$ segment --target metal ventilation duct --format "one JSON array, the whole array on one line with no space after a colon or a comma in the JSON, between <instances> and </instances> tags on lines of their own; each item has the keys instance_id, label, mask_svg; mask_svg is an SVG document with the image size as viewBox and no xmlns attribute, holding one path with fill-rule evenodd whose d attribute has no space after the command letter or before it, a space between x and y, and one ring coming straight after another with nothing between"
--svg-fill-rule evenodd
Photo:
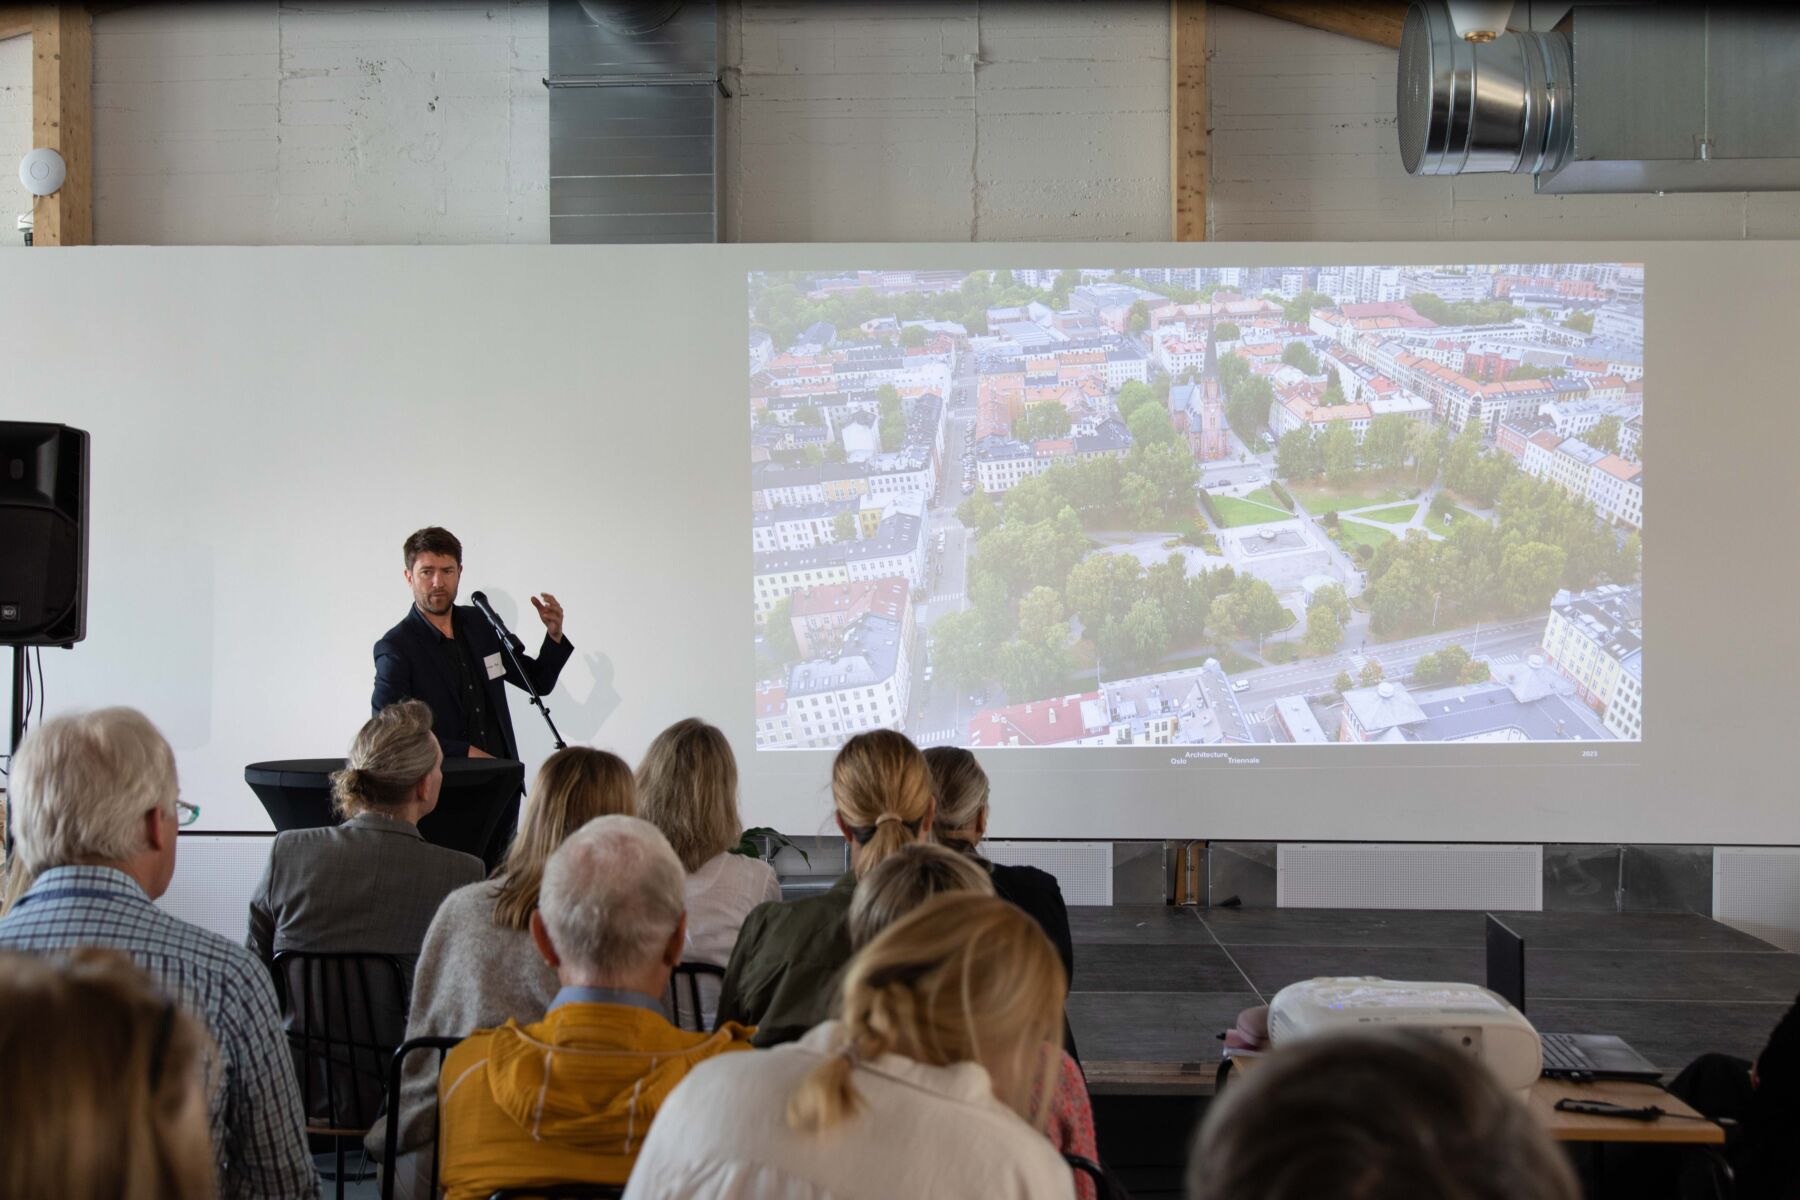
<instances>
[{"instance_id":1,"label":"metal ventilation duct","mask_svg":"<svg viewBox=\"0 0 1800 1200\"><path fill-rule=\"evenodd\" d=\"M683 0L646 0L642 2L630 2L626 0L578 0L579 5L591 21L612 33L625 36L639 36L658 30L671 19L682 6Z\"/></svg>"},{"instance_id":2,"label":"metal ventilation duct","mask_svg":"<svg viewBox=\"0 0 1800 1200\"><path fill-rule=\"evenodd\" d=\"M1468 172L1538 173L1561 166L1570 141L1570 62L1568 42L1557 33L1507 32L1488 42L1468 42L1456 35L1447 9L1440 3L1413 3L1405 20L1399 57L1398 123L1402 161L1410 175L1450 175Z\"/></svg>"},{"instance_id":3,"label":"metal ventilation duct","mask_svg":"<svg viewBox=\"0 0 1800 1200\"><path fill-rule=\"evenodd\" d=\"M603 0L551 0L549 11L550 237L553 243L713 242L717 240L717 137L718 112L717 11L712 0L607 3Z\"/></svg>"},{"instance_id":4,"label":"metal ventilation duct","mask_svg":"<svg viewBox=\"0 0 1800 1200\"><path fill-rule=\"evenodd\" d=\"M1555 30L1539 33L1511 31L1488 44L1470 44L1455 37L1441 0L1415 0L1404 23L1396 98L1402 162L1412 175L1503 172L1534 174L1540 193L1800 189L1800 11L1779 5L1768 8L1617 4L1575 6Z\"/></svg>"}]
</instances>

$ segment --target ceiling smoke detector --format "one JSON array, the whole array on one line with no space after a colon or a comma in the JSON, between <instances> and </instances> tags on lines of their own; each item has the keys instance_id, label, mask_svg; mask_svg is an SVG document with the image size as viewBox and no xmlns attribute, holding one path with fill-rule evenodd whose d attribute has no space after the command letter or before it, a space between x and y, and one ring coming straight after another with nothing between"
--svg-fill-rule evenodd
<instances>
[{"instance_id":1,"label":"ceiling smoke detector","mask_svg":"<svg viewBox=\"0 0 1800 1200\"><path fill-rule=\"evenodd\" d=\"M33 196L40 197L52 195L62 187L66 177L66 164L59 152L52 148L40 147L31 150L25 154L20 163L19 175L22 186Z\"/></svg>"},{"instance_id":2,"label":"ceiling smoke detector","mask_svg":"<svg viewBox=\"0 0 1800 1200\"><path fill-rule=\"evenodd\" d=\"M1572 134L1571 54L1568 39L1556 32L1494 31L1492 17L1470 17L1469 34L1493 36L1460 36L1450 6L1442 0L1413 0L1403 27L1397 82L1398 131L1403 165L1411 175L1448 175L1477 172L1538 174L1559 169L1568 157ZM1491 10L1509 6L1475 4L1466 7Z\"/></svg>"}]
</instances>

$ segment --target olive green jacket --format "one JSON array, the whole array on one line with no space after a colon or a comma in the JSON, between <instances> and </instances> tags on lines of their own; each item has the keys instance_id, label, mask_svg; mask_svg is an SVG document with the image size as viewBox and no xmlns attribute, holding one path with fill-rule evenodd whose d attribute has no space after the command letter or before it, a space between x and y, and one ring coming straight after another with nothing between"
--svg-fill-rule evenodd
<instances>
[{"instance_id":1,"label":"olive green jacket","mask_svg":"<svg viewBox=\"0 0 1800 1200\"><path fill-rule=\"evenodd\" d=\"M846 919L858 878L848 871L824 894L792 901L763 903L751 911L741 927L720 991L716 1020L756 1026L753 1045L767 1047L794 1041L830 1015L836 1003L838 978L852 954Z\"/></svg>"}]
</instances>

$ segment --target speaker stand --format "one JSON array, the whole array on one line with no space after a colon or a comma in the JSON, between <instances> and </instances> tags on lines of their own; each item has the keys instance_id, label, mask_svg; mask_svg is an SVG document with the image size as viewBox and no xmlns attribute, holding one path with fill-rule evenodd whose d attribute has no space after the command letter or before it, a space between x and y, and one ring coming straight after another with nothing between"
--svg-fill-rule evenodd
<instances>
[{"instance_id":1,"label":"speaker stand","mask_svg":"<svg viewBox=\"0 0 1800 1200\"><path fill-rule=\"evenodd\" d=\"M25 647L14 644L12 651L11 704L9 722L9 755L16 753L24 732L25 715L24 708L27 651Z\"/></svg>"},{"instance_id":2,"label":"speaker stand","mask_svg":"<svg viewBox=\"0 0 1800 1200\"><path fill-rule=\"evenodd\" d=\"M13 853L13 838L10 820L12 808L11 797L11 775L18 748L23 736L25 679L26 675L26 648L15 644L12 649L11 709L9 715L9 755L7 760L8 778L5 801L0 803L0 850L3 854L3 865L10 865Z\"/></svg>"}]
</instances>

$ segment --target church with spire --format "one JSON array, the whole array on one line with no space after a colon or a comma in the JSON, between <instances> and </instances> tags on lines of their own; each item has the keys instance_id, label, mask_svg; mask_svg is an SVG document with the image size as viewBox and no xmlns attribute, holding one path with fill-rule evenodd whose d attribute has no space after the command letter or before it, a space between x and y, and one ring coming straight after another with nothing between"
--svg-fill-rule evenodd
<instances>
[{"instance_id":1,"label":"church with spire","mask_svg":"<svg viewBox=\"0 0 1800 1200\"><path fill-rule=\"evenodd\" d=\"M1184 432L1192 455L1196 461L1209 462L1225 459L1229 453L1229 440L1226 430L1225 399L1218 373L1216 342L1214 334L1214 315L1217 305L1209 300L1205 350L1201 376L1198 382L1170 387L1170 409L1176 428Z\"/></svg>"}]
</instances>

